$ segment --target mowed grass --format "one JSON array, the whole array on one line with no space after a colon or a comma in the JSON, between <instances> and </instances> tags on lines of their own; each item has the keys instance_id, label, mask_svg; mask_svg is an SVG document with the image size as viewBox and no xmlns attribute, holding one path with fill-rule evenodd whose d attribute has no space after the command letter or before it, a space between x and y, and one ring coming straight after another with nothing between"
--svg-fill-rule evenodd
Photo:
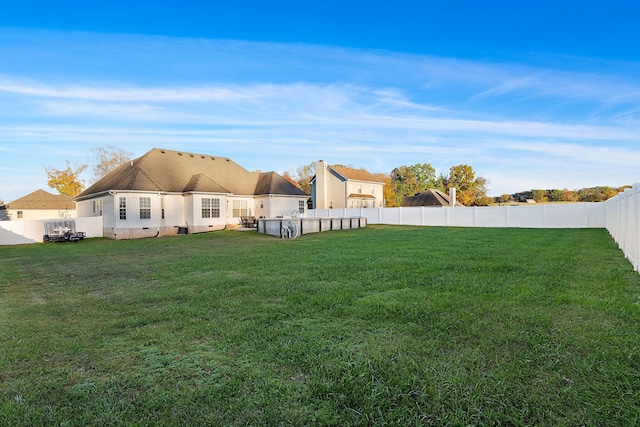
<instances>
[{"instance_id":1,"label":"mowed grass","mask_svg":"<svg viewBox=\"0 0 640 427\"><path fill-rule=\"evenodd\" d=\"M65 425L223 425L227 426L312 425L504 425L631 426L640 424L640 278L604 229L553 230L446 228L370 226L363 229L307 235L294 240L282 240L250 232L224 232L143 240L117 241L94 239L80 243L0 247L0 424L10 426Z\"/></svg>"}]
</instances>

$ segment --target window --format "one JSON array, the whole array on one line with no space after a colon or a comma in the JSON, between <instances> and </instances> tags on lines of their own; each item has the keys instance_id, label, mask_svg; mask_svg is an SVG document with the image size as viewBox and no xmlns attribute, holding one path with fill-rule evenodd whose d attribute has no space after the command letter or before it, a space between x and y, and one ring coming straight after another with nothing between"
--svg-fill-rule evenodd
<instances>
[{"instance_id":1,"label":"window","mask_svg":"<svg viewBox=\"0 0 640 427\"><path fill-rule=\"evenodd\" d=\"M360 183L358 186L358 193L361 194L362 192L362 186Z\"/></svg>"},{"instance_id":2,"label":"window","mask_svg":"<svg viewBox=\"0 0 640 427\"><path fill-rule=\"evenodd\" d=\"M161 203L161 219L165 219L165 201L164 197L161 197L160 201Z\"/></svg>"},{"instance_id":3,"label":"window","mask_svg":"<svg viewBox=\"0 0 640 427\"><path fill-rule=\"evenodd\" d=\"M23 218L23 211L17 211L17 218L19 219Z\"/></svg>"},{"instance_id":4,"label":"window","mask_svg":"<svg viewBox=\"0 0 640 427\"><path fill-rule=\"evenodd\" d=\"M372 184L371 189L371 193L373 196L374 192L374 187Z\"/></svg>"},{"instance_id":5,"label":"window","mask_svg":"<svg viewBox=\"0 0 640 427\"><path fill-rule=\"evenodd\" d=\"M212 201L211 206L212 209L211 214L213 218L219 218L220 216L220 199L216 198L215 198L210 201Z\"/></svg>"},{"instance_id":6,"label":"window","mask_svg":"<svg viewBox=\"0 0 640 427\"><path fill-rule=\"evenodd\" d=\"M96 216L101 216L102 214L102 199L98 199L100 200L93 200L92 203L92 211L95 217Z\"/></svg>"},{"instance_id":7,"label":"window","mask_svg":"<svg viewBox=\"0 0 640 427\"><path fill-rule=\"evenodd\" d=\"M329 209L333 209L333 202L331 201L329 201Z\"/></svg>"},{"instance_id":8,"label":"window","mask_svg":"<svg viewBox=\"0 0 640 427\"><path fill-rule=\"evenodd\" d=\"M126 210L126 197L119 197L119 216L120 220L126 220L127 215Z\"/></svg>"},{"instance_id":9,"label":"window","mask_svg":"<svg viewBox=\"0 0 640 427\"><path fill-rule=\"evenodd\" d=\"M220 218L220 199L216 198L203 198L201 202L202 212L202 218Z\"/></svg>"},{"instance_id":10,"label":"window","mask_svg":"<svg viewBox=\"0 0 640 427\"><path fill-rule=\"evenodd\" d=\"M209 198L204 198L201 200L202 218L210 218L211 216L211 199Z\"/></svg>"},{"instance_id":11,"label":"window","mask_svg":"<svg viewBox=\"0 0 640 427\"><path fill-rule=\"evenodd\" d=\"M247 202L246 200L233 200L233 214L232 212L233 217L237 217L246 216L248 215Z\"/></svg>"},{"instance_id":12,"label":"window","mask_svg":"<svg viewBox=\"0 0 640 427\"><path fill-rule=\"evenodd\" d=\"M304 214L305 208L305 201L301 200L299 202L299 209L298 207L299 213Z\"/></svg>"},{"instance_id":13,"label":"window","mask_svg":"<svg viewBox=\"0 0 640 427\"><path fill-rule=\"evenodd\" d=\"M150 219L151 217L151 198L149 197L140 197L139 204L140 202L140 219Z\"/></svg>"}]
</instances>

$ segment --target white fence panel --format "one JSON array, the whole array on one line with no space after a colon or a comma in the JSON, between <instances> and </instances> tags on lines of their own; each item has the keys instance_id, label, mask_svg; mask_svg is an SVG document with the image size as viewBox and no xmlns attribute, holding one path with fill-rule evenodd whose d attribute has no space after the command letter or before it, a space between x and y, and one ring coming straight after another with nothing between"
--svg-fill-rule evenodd
<instances>
[{"instance_id":1,"label":"white fence panel","mask_svg":"<svg viewBox=\"0 0 640 427\"><path fill-rule=\"evenodd\" d=\"M634 267L635 270L640 272L640 184L635 184L632 188L628 189L605 202L606 208L606 228Z\"/></svg>"},{"instance_id":2,"label":"white fence panel","mask_svg":"<svg viewBox=\"0 0 640 427\"><path fill-rule=\"evenodd\" d=\"M473 208L475 211L475 224L479 227L509 227L509 210L506 206L504 210L499 207L496 211L495 207L479 207L477 208Z\"/></svg>"},{"instance_id":3,"label":"white fence panel","mask_svg":"<svg viewBox=\"0 0 640 427\"><path fill-rule=\"evenodd\" d=\"M443 208L447 210L448 224L446 225L452 226L471 227L476 226L476 208Z\"/></svg>"},{"instance_id":4,"label":"white fence panel","mask_svg":"<svg viewBox=\"0 0 640 427\"><path fill-rule=\"evenodd\" d=\"M42 242L44 233L44 222L47 220L16 220L14 221L0 221L0 246L7 245L25 244ZM87 217L85 218L74 218L77 231L82 231L86 233L87 237L103 237L103 224L102 217Z\"/></svg>"},{"instance_id":5,"label":"white fence panel","mask_svg":"<svg viewBox=\"0 0 640 427\"><path fill-rule=\"evenodd\" d=\"M424 220L422 225L433 226L447 226L449 222L449 209L442 209L426 207L422 207L422 216Z\"/></svg>"},{"instance_id":6,"label":"white fence panel","mask_svg":"<svg viewBox=\"0 0 640 427\"><path fill-rule=\"evenodd\" d=\"M374 220L369 220L369 223L389 224L394 225L398 225L402 224L401 219L401 208L378 208L379 216L379 222L372 221Z\"/></svg>"},{"instance_id":7,"label":"white fence panel","mask_svg":"<svg viewBox=\"0 0 640 427\"><path fill-rule=\"evenodd\" d=\"M435 207L369 208L318 210L309 210L305 216L310 217L328 218L343 217L366 217L369 224L376 224L430 226L492 227L543 228L605 228L606 206L601 203L573 203L571 204L520 206L473 207L463 208Z\"/></svg>"},{"instance_id":8,"label":"white fence panel","mask_svg":"<svg viewBox=\"0 0 640 427\"><path fill-rule=\"evenodd\" d=\"M40 236L37 240L27 237L27 231L26 220L19 220L15 221L0 221L0 245L13 245L34 243L42 240L43 231Z\"/></svg>"},{"instance_id":9,"label":"white fence panel","mask_svg":"<svg viewBox=\"0 0 640 427\"><path fill-rule=\"evenodd\" d=\"M529 228L540 228L542 225L542 211L541 206L522 206L512 207L506 206L509 216L509 220L508 227Z\"/></svg>"},{"instance_id":10,"label":"white fence panel","mask_svg":"<svg viewBox=\"0 0 640 427\"><path fill-rule=\"evenodd\" d=\"M416 225L418 226L423 225L422 210L420 207L407 207L405 208L399 208L399 212L402 225Z\"/></svg>"}]
</instances>

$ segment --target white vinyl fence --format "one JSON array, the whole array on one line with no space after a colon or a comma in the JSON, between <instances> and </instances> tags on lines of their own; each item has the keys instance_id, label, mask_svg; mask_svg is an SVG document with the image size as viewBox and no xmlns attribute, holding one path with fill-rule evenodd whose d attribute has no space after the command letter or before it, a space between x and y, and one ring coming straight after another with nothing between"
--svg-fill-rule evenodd
<instances>
[{"instance_id":1,"label":"white vinyl fence","mask_svg":"<svg viewBox=\"0 0 640 427\"><path fill-rule=\"evenodd\" d=\"M42 242L45 231L44 224L45 220L15 220L13 221L0 221L0 245L11 245L35 243ZM86 233L87 237L103 237L103 222L102 217L85 217L83 218L74 218L77 231L81 231Z\"/></svg>"},{"instance_id":2,"label":"white vinyl fence","mask_svg":"<svg viewBox=\"0 0 640 427\"><path fill-rule=\"evenodd\" d=\"M606 208L606 228L634 267L636 271L640 272L640 184L636 184L631 188L626 190L615 197L608 200L604 203Z\"/></svg>"},{"instance_id":3,"label":"white vinyl fence","mask_svg":"<svg viewBox=\"0 0 640 427\"><path fill-rule=\"evenodd\" d=\"M409 207L387 208L366 208L319 210L309 210L305 216L321 218L326 217L366 217L369 224L437 226L486 227L553 228L605 228L605 205L601 203L572 203L570 204L522 206L503 206L458 208L442 207Z\"/></svg>"}]
</instances>

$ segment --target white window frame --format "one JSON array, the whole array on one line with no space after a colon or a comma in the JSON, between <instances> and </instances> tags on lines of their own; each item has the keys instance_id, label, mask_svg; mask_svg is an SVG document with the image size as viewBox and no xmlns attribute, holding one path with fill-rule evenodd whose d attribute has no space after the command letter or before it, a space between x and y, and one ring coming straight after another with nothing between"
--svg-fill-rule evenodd
<instances>
[{"instance_id":1,"label":"white window frame","mask_svg":"<svg viewBox=\"0 0 640 427\"><path fill-rule=\"evenodd\" d=\"M220 198L201 198L201 216L203 219L214 218L220 218Z\"/></svg>"},{"instance_id":2,"label":"white window frame","mask_svg":"<svg viewBox=\"0 0 640 427\"><path fill-rule=\"evenodd\" d=\"M239 218L243 216L248 216L248 204L247 200L233 200L232 207L233 207L232 212L232 217L237 218Z\"/></svg>"},{"instance_id":3,"label":"white window frame","mask_svg":"<svg viewBox=\"0 0 640 427\"><path fill-rule=\"evenodd\" d=\"M103 210L102 203L102 199L92 200L92 212L94 216L102 216Z\"/></svg>"},{"instance_id":4,"label":"white window frame","mask_svg":"<svg viewBox=\"0 0 640 427\"><path fill-rule=\"evenodd\" d=\"M119 197L119 219L122 220L126 220L127 218L127 198L125 197Z\"/></svg>"},{"instance_id":5,"label":"white window frame","mask_svg":"<svg viewBox=\"0 0 640 427\"><path fill-rule=\"evenodd\" d=\"M209 198L202 198L201 201L201 218L206 219L211 218L211 199Z\"/></svg>"},{"instance_id":6,"label":"white window frame","mask_svg":"<svg viewBox=\"0 0 640 427\"><path fill-rule=\"evenodd\" d=\"M211 217L214 218L220 218L220 199L218 198L212 198L211 201Z\"/></svg>"},{"instance_id":7,"label":"white window frame","mask_svg":"<svg viewBox=\"0 0 640 427\"><path fill-rule=\"evenodd\" d=\"M151 219L151 197L147 197L143 196L139 198L139 216L141 220L146 220Z\"/></svg>"}]
</instances>

